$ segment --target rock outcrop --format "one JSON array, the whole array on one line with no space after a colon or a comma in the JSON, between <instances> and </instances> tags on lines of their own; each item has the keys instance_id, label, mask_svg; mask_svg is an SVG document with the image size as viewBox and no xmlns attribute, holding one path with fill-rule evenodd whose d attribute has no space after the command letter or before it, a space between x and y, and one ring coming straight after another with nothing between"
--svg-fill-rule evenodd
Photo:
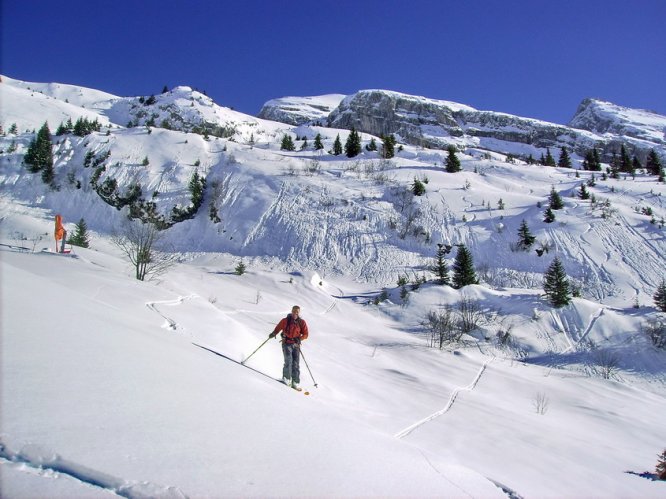
<instances>
[{"instance_id":1,"label":"rock outcrop","mask_svg":"<svg viewBox=\"0 0 666 499\"><path fill-rule=\"evenodd\" d=\"M666 123L666 117L644 111L629 110L624 107L622 114L611 109L604 116L600 111L600 107L592 104L600 101L584 100L570 127L539 120L491 111L481 111L465 105L382 90L364 90L345 98L328 118L328 125L335 128L355 128L360 131L379 136L394 134L403 142L433 148L443 148L452 143L468 147L480 147L499 152L510 153L531 154L536 158L547 148L555 149L564 147L581 156L592 147L600 148L603 156L608 157L624 143L642 160L653 146L666 154L661 123Z\"/></svg>"}]
</instances>

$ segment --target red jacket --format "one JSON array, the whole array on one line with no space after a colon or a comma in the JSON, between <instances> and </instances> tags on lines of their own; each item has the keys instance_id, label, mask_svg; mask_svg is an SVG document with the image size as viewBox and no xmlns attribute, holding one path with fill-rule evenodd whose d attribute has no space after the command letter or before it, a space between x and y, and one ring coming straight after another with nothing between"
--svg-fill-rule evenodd
<instances>
[{"instance_id":1,"label":"red jacket","mask_svg":"<svg viewBox=\"0 0 666 499\"><path fill-rule=\"evenodd\" d=\"M276 334L282 331L283 341L288 344L292 344L305 339L308 337L308 330L306 322L302 318L292 319L292 315L288 313L287 317L282 319L275 328L273 332Z\"/></svg>"}]
</instances>

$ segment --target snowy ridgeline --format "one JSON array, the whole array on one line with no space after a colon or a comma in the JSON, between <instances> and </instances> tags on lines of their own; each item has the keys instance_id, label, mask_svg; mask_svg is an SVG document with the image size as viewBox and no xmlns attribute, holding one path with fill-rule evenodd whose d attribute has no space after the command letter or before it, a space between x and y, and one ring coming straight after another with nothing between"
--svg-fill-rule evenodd
<instances>
[{"instance_id":1,"label":"snowy ridgeline","mask_svg":"<svg viewBox=\"0 0 666 499\"><path fill-rule=\"evenodd\" d=\"M482 149L450 135L447 140L458 145L462 171L453 175L444 171L448 152L400 144L390 161L365 148L374 142L381 151L382 138L361 133L361 154L351 158L329 154L338 135L344 145L350 131L304 125L294 127L241 114L213 103L208 97L185 86L154 96L127 99L71 85L27 83L3 77L1 121L5 135L0 138L2 191L15 200L61 213L70 226L84 217L90 229L108 234L118 231L128 214L165 226L171 248L182 253L225 252L249 259L272 260L279 269L312 269L326 275L337 274L392 287L405 274L410 281L429 277L438 243L469 247L483 282L495 287L541 289L542 275L557 255L582 296L612 306L648 305L664 273L664 184L643 170L603 180L603 172L576 171L584 159L570 151L571 169L529 165L517 158L546 155L549 150L485 136ZM46 119L52 131L81 119L98 123L98 130L85 136L66 131L53 137L53 189L46 186L22 164L31 141ZM467 106L385 92L387 98L472 112ZM340 95L285 100L293 106L333 107ZM564 198L564 208L556 212L554 223L543 222L552 187ZM536 238L529 251L517 251L518 229L524 219ZM195 173L206 182L197 200L190 186ZM294 152L279 149L285 134L296 139ZM620 107L618 122L640 114ZM596 100L577 114L594 114ZM415 181L422 183L423 195L413 196ZM350 97L343 100L338 112L356 100ZM550 151L556 161L561 152L555 148ZM314 149L319 135L324 149ZM581 199L583 186L590 198Z\"/></svg>"},{"instance_id":2,"label":"snowy ridgeline","mask_svg":"<svg viewBox=\"0 0 666 499\"><path fill-rule=\"evenodd\" d=\"M389 161L368 150L353 158L328 154L339 134L344 145L349 131L304 125L296 127L233 113L185 86L151 98L123 99L80 87L25 83L3 78L0 180L3 404L1 409L0 496L96 497L112 492L126 497L279 496L450 496L496 497L586 496L661 497L664 484L650 479L666 438L665 353L653 346L646 329L660 319L651 298L664 275L664 184L642 171L615 179L573 169L530 165L505 153L523 154L523 144L495 143L504 153L472 146L458 151L462 172L446 173L447 152L404 144ZM111 238L137 210L171 225L163 234L180 261L155 281L140 282ZM278 385L282 356L277 341L267 342L244 368L238 363L257 347L295 302L301 305L312 334L303 347L311 371L301 372L308 397ZM53 136L54 174L51 188L21 163L34 134L47 119L52 131L69 119L99 123L99 132ZM470 250L480 283L459 290L436 284L433 269L438 242L452 249L443 259L450 267L461 243ZM60 256L52 252L53 214L62 213L68 232L83 217L92 235L91 247ZM543 274L557 256L581 296L556 309L543 298ZM564 201L551 224L543 221L553 187ZM536 239L526 252L520 247L518 231L524 219ZM206 180L199 209L191 185L195 173ZM285 133L295 139L295 152L279 149ZM448 321L463 333L454 339L442 334ZM362 145L381 144L381 138L362 133ZM421 196L413 195L416 179L425 187ZM596 202L579 195L584 184ZM319 133L324 151L312 149ZM248 272L234 275L241 260ZM583 158L572 154L574 168Z\"/></svg>"}]
</instances>

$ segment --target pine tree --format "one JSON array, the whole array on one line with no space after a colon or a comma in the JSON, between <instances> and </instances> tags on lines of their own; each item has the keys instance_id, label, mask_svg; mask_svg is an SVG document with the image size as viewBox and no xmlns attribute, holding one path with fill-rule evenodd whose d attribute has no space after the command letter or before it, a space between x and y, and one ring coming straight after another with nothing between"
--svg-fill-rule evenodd
<instances>
[{"instance_id":1,"label":"pine tree","mask_svg":"<svg viewBox=\"0 0 666 499\"><path fill-rule=\"evenodd\" d=\"M536 237L532 235L525 219L523 219L520 226L518 231L519 241L519 245L523 250L527 251L534 243L536 241Z\"/></svg>"},{"instance_id":2,"label":"pine tree","mask_svg":"<svg viewBox=\"0 0 666 499\"><path fill-rule=\"evenodd\" d=\"M544 162L545 166L552 166L552 167L556 166L556 163L551 153L549 148L547 148L547 151L546 156Z\"/></svg>"},{"instance_id":3,"label":"pine tree","mask_svg":"<svg viewBox=\"0 0 666 499\"><path fill-rule=\"evenodd\" d=\"M32 140L24 157L24 162L28 170L32 173L36 173L41 172L43 181L48 184L52 183L54 175L53 166L53 159L51 135L47 122L45 122L38 132L35 139Z\"/></svg>"},{"instance_id":4,"label":"pine tree","mask_svg":"<svg viewBox=\"0 0 666 499\"><path fill-rule=\"evenodd\" d=\"M622 143L620 154L620 163L619 168L621 172L628 173L632 174L636 172L633 171L633 165L630 157L624 145Z\"/></svg>"},{"instance_id":5,"label":"pine tree","mask_svg":"<svg viewBox=\"0 0 666 499\"><path fill-rule=\"evenodd\" d=\"M369 144L367 145L366 146L366 150L371 151L377 151L377 145L374 137L372 137Z\"/></svg>"},{"instance_id":6,"label":"pine tree","mask_svg":"<svg viewBox=\"0 0 666 499\"><path fill-rule=\"evenodd\" d=\"M389 135L391 136L386 136L382 137L383 143L381 155L384 159L390 159L394 157L395 153L395 148L396 140L393 134Z\"/></svg>"},{"instance_id":7,"label":"pine tree","mask_svg":"<svg viewBox=\"0 0 666 499\"><path fill-rule=\"evenodd\" d=\"M658 455L658 459L659 459L656 467L656 471L657 475L660 480L666 480L666 449L660 454L662 455Z\"/></svg>"},{"instance_id":8,"label":"pine tree","mask_svg":"<svg viewBox=\"0 0 666 499\"><path fill-rule=\"evenodd\" d=\"M567 150L566 147L562 147L560 153L559 159L558 162L558 166L562 168L571 168L572 166L571 160Z\"/></svg>"},{"instance_id":9,"label":"pine tree","mask_svg":"<svg viewBox=\"0 0 666 499\"><path fill-rule=\"evenodd\" d=\"M585 184L581 184L579 194L580 199L585 200L589 199L590 197L590 195Z\"/></svg>"},{"instance_id":10,"label":"pine tree","mask_svg":"<svg viewBox=\"0 0 666 499\"><path fill-rule=\"evenodd\" d=\"M322 138L320 133L317 133L317 134L314 140L314 149L316 150L320 150L324 149L324 146L322 142Z\"/></svg>"},{"instance_id":11,"label":"pine tree","mask_svg":"<svg viewBox=\"0 0 666 499\"><path fill-rule=\"evenodd\" d=\"M646 167L649 173L653 175L659 175L662 167L659 157L654 149L651 149L648 155L646 163Z\"/></svg>"},{"instance_id":12,"label":"pine tree","mask_svg":"<svg viewBox=\"0 0 666 499\"><path fill-rule=\"evenodd\" d=\"M551 191L551 192L549 196L549 205L552 210L556 210L564 208L564 204L562 199L558 192L552 186Z\"/></svg>"},{"instance_id":13,"label":"pine tree","mask_svg":"<svg viewBox=\"0 0 666 499\"><path fill-rule=\"evenodd\" d=\"M236 275L243 275L246 271L246 266L241 259L235 268L235 271Z\"/></svg>"},{"instance_id":14,"label":"pine tree","mask_svg":"<svg viewBox=\"0 0 666 499\"><path fill-rule=\"evenodd\" d=\"M661 283L658 287L656 292L653 296L654 302L657 308L662 312L666 312L666 279L662 279Z\"/></svg>"},{"instance_id":15,"label":"pine tree","mask_svg":"<svg viewBox=\"0 0 666 499\"><path fill-rule=\"evenodd\" d=\"M412 185L412 191L415 196L422 196L427 191L423 182L416 178L414 178L414 181Z\"/></svg>"},{"instance_id":16,"label":"pine tree","mask_svg":"<svg viewBox=\"0 0 666 499\"><path fill-rule=\"evenodd\" d=\"M334 142L333 147L333 154L336 156L342 154L343 150L342 145L339 134L338 134Z\"/></svg>"},{"instance_id":17,"label":"pine tree","mask_svg":"<svg viewBox=\"0 0 666 499\"><path fill-rule=\"evenodd\" d=\"M610 165L610 177L614 179L619 179L620 165L620 161L618 157L616 152L614 151L611 158Z\"/></svg>"},{"instance_id":18,"label":"pine tree","mask_svg":"<svg viewBox=\"0 0 666 499\"><path fill-rule=\"evenodd\" d=\"M436 262L433 270L438 277L438 284L443 285L450 285L450 281L448 267L445 260L445 256L448 252L442 243L437 244L438 247L436 255Z\"/></svg>"},{"instance_id":19,"label":"pine tree","mask_svg":"<svg viewBox=\"0 0 666 499\"><path fill-rule=\"evenodd\" d=\"M453 145L449 145L447 149L448 155L446 161L446 171L450 173L455 173L461 171L461 165L459 160L456 154L456 149Z\"/></svg>"},{"instance_id":20,"label":"pine tree","mask_svg":"<svg viewBox=\"0 0 666 499\"><path fill-rule=\"evenodd\" d=\"M353 126L349 135L346 142L344 148L345 153L349 158L357 156L362 150L361 138Z\"/></svg>"},{"instance_id":21,"label":"pine tree","mask_svg":"<svg viewBox=\"0 0 666 499\"><path fill-rule=\"evenodd\" d=\"M453 287L459 289L467 285L474 284L478 284L478 279L475 272L472 255L465 245L460 245L453 265Z\"/></svg>"},{"instance_id":22,"label":"pine tree","mask_svg":"<svg viewBox=\"0 0 666 499\"><path fill-rule=\"evenodd\" d=\"M88 248L90 240L87 227L85 220L81 218L75 227L75 232L70 238L68 242L70 244L81 247Z\"/></svg>"},{"instance_id":23,"label":"pine tree","mask_svg":"<svg viewBox=\"0 0 666 499\"><path fill-rule=\"evenodd\" d=\"M551 223L555 221L556 217L554 213L550 207L548 207L544 213L544 217L543 221L546 223Z\"/></svg>"},{"instance_id":24,"label":"pine tree","mask_svg":"<svg viewBox=\"0 0 666 499\"><path fill-rule=\"evenodd\" d=\"M284 134L281 143L281 150L291 151L295 151L295 146L293 140L290 135L286 134Z\"/></svg>"},{"instance_id":25,"label":"pine tree","mask_svg":"<svg viewBox=\"0 0 666 499\"><path fill-rule=\"evenodd\" d=\"M570 288L568 280L563 265L557 256L547 270L544 276L544 291L551 305L557 308L564 306L570 303L571 299Z\"/></svg>"}]
</instances>

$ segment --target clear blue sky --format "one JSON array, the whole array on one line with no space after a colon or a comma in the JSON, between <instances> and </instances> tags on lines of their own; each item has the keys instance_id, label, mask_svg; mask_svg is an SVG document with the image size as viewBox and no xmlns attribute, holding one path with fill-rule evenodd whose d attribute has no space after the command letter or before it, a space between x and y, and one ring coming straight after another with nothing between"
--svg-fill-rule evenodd
<instances>
[{"instance_id":1,"label":"clear blue sky","mask_svg":"<svg viewBox=\"0 0 666 499\"><path fill-rule=\"evenodd\" d=\"M630 107L648 108L666 115L666 0L319 0L312 2L277 0L2 0L0 73L26 81L70 83L95 88L121 96L158 94L164 86L188 85L206 91L217 103L254 115L268 99L290 95L350 94L361 89L380 88L463 103L478 108L567 123L584 97L596 97Z\"/></svg>"}]
</instances>

